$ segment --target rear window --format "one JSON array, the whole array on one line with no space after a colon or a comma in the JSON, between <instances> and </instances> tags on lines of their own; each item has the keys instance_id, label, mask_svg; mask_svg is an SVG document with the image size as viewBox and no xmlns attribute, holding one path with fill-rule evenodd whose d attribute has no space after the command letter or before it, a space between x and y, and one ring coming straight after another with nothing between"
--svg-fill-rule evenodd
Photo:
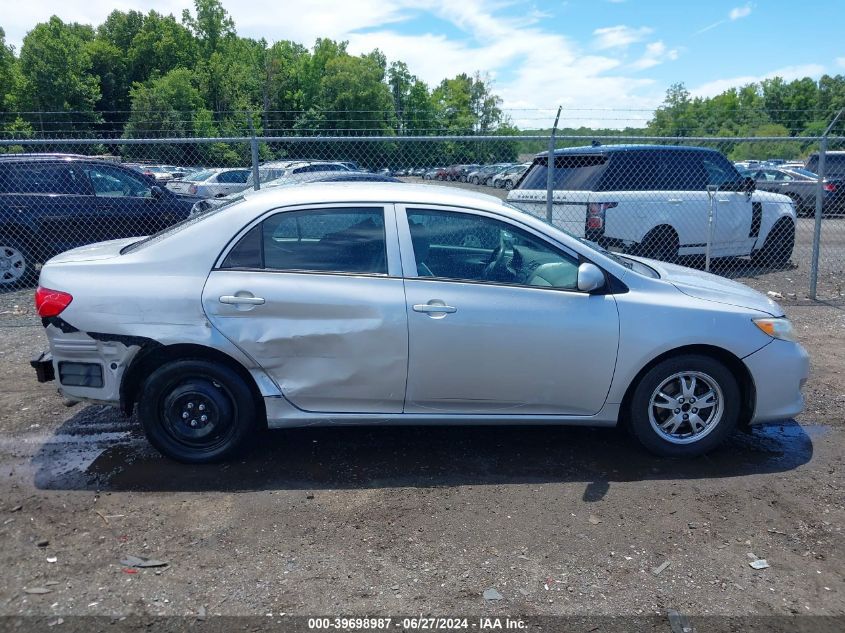
<instances>
[{"instance_id":1,"label":"rear window","mask_svg":"<svg viewBox=\"0 0 845 633\"><path fill-rule=\"evenodd\" d=\"M218 173L214 170L202 170L187 175L182 179L187 181L198 182L205 181L216 173Z\"/></svg>"},{"instance_id":2,"label":"rear window","mask_svg":"<svg viewBox=\"0 0 845 633\"><path fill-rule=\"evenodd\" d=\"M594 189L606 168L609 158L605 155L559 155L554 157L553 190L589 191ZM523 189L546 189L547 185L548 156L537 157L527 172L518 188Z\"/></svg>"}]
</instances>

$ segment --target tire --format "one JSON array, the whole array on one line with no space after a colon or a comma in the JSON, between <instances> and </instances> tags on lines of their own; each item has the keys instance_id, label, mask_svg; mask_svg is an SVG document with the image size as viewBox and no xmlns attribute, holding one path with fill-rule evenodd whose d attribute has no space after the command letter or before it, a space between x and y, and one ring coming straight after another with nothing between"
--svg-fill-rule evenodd
<instances>
[{"instance_id":1,"label":"tire","mask_svg":"<svg viewBox=\"0 0 845 633\"><path fill-rule=\"evenodd\" d=\"M0 236L0 289L24 288L33 285L37 279L36 263L28 244L19 238Z\"/></svg>"},{"instance_id":2,"label":"tire","mask_svg":"<svg viewBox=\"0 0 845 633\"><path fill-rule=\"evenodd\" d=\"M701 354L686 354L663 360L646 372L637 383L625 413L630 432L648 451L663 457L695 457L711 451L724 441L736 428L740 412L741 392L732 371L716 359ZM701 406L702 396L706 397L705 406Z\"/></svg>"},{"instance_id":3,"label":"tire","mask_svg":"<svg viewBox=\"0 0 845 633\"><path fill-rule=\"evenodd\" d=\"M225 365L198 359L188 359L168 363L155 370L144 383L139 398L138 415L150 443L166 457L184 463L198 464L222 461L242 451L258 434L257 411L253 394L243 378L233 369ZM207 416L210 420L202 420L201 416Z\"/></svg>"},{"instance_id":4,"label":"tire","mask_svg":"<svg viewBox=\"0 0 845 633\"><path fill-rule=\"evenodd\" d=\"M648 233L644 238L638 251L645 257L670 263L677 262L679 255L679 239L677 234L672 227L664 225L657 227Z\"/></svg>"},{"instance_id":5,"label":"tire","mask_svg":"<svg viewBox=\"0 0 845 633\"><path fill-rule=\"evenodd\" d=\"M504 189L508 190L512 190L514 185L513 181L509 179L508 179L506 180L505 180L503 185Z\"/></svg>"},{"instance_id":6,"label":"tire","mask_svg":"<svg viewBox=\"0 0 845 633\"><path fill-rule=\"evenodd\" d=\"M479 179L477 176L473 176L471 179L471 184L478 185L479 185Z\"/></svg>"},{"instance_id":7,"label":"tire","mask_svg":"<svg viewBox=\"0 0 845 633\"><path fill-rule=\"evenodd\" d=\"M785 266L789 261L794 247L795 237L795 224L790 218L780 218L770 231L762 247L752 255L752 262L756 265L775 267Z\"/></svg>"}]
</instances>

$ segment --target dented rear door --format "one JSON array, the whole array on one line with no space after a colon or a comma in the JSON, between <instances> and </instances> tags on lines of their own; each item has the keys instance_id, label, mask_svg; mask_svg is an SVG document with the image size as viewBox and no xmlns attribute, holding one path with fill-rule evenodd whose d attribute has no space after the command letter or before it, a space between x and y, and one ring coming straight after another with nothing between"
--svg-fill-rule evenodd
<instances>
[{"instance_id":1,"label":"dented rear door","mask_svg":"<svg viewBox=\"0 0 845 633\"><path fill-rule=\"evenodd\" d=\"M266 267L243 265L226 267L225 261L209 275L203 294L203 306L212 324L267 371L290 402L305 411L345 413L402 413L407 371L408 345L407 315L392 205L354 204L369 224L376 213L382 218L386 250L383 272L380 263L372 263L373 271L336 272L315 270L274 270ZM335 204L333 208L299 209L272 216L263 227L255 228L265 237L261 252L279 247L279 262L298 249L305 251L323 240L338 252L349 246L355 258L355 228L363 224L343 215L357 212ZM324 226L334 225L331 233ZM250 263L242 258L237 264ZM247 233L241 241L250 239Z\"/></svg>"}]
</instances>

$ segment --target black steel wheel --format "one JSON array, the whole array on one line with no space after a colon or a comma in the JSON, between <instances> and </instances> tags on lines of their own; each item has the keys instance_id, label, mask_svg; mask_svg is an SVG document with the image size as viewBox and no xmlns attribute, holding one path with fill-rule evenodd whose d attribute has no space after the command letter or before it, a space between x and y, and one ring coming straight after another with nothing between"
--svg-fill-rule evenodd
<instances>
[{"instance_id":1,"label":"black steel wheel","mask_svg":"<svg viewBox=\"0 0 845 633\"><path fill-rule=\"evenodd\" d=\"M242 449L257 433L257 411L252 393L240 374L228 366L200 359L191 359L168 363L154 371L144 383L139 404L138 414L149 441L165 456L184 463L207 463L226 459Z\"/></svg>"}]
</instances>

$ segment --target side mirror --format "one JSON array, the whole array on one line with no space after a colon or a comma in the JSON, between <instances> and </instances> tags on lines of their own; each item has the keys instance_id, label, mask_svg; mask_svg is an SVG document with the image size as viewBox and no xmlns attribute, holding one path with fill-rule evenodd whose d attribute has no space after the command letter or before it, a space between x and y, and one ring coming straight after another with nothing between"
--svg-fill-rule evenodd
<instances>
[{"instance_id":1,"label":"side mirror","mask_svg":"<svg viewBox=\"0 0 845 633\"><path fill-rule=\"evenodd\" d=\"M604 274L597 266L591 263L583 263L578 267L577 282L578 291L589 292L602 288L606 282Z\"/></svg>"},{"instance_id":2,"label":"side mirror","mask_svg":"<svg viewBox=\"0 0 845 633\"><path fill-rule=\"evenodd\" d=\"M151 196L153 199L157 199L161 198L164 194L164 193L161 187L157 185L153 185L151 188Z\"/></svg>"},{"instance_id":3,"label":"side mirror","mask_svg":"<svg viewBox=\"0 0 845 633\"><path fill-rule=\"evenodd\" d=\"M747 176L743 180L743 191L747 193L753 193L756 189L756 182L754 178Z\"/></svg>"}]
</instances>

